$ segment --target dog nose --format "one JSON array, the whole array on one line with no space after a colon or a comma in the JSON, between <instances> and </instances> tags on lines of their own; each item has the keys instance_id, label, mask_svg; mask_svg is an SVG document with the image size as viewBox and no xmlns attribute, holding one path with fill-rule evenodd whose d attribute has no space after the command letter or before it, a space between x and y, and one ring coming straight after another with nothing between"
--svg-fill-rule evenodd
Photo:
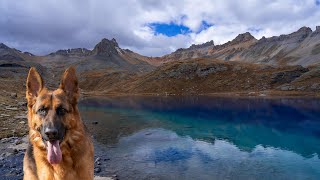
<instances>
[{"instance_id":1,"label":"dog nose","mask_svg":"<svg viewBox=\"0 0 320 180\"><path fill-rule=\"evenodd\" d=\"M53 128L46 128L45 132L46 136L50 139L55 139L56 138L58 133L57 129Z\"/></svg>"}]
</instances>

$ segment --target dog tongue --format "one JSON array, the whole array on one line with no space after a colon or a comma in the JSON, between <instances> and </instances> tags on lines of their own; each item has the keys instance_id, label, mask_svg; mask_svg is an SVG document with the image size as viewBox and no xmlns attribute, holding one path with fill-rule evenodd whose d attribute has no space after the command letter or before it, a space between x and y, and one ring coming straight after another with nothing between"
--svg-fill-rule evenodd
<instances>
[{"instance_id":1,"label":"dog tongue","mask_svg":"<svg viewBox=\"0 0 320 180\"><path fill-rule=\"evenodd\" d=\"M54 141L47 141L47 146L48 150L47 155L48 162L52 164L56 164L60 163L60 162L62 159L62 154L60 149L59 142L58 140Z\"/></svg>"}]
</instances>

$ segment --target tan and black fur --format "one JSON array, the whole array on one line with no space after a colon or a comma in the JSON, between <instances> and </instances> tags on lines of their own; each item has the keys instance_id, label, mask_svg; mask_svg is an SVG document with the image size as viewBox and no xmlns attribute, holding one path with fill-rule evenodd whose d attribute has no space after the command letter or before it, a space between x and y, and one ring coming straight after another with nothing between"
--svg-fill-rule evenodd
<instances>
[{"instance_id":1,"label":"tan and black fur","mask_svg":"<svg viewBox=\"0 0 320 180\"><path fill-rule=\"evenodd\" d=\"M80 117L77 105L79 94L78 82L74 68L70 68L66 70L62 77L60 85L58 89L51 91L44 87L42 78L35 68L31 68L28 75L26 86L26 96L28 103L29 144L24 159L24 180L92 180L94 175L94 150L92 141L90 136L86 131L86 129ZM50 164L47 159L47 149L42 129L48 124L56 127L60 134L60 147L62 154L62 161L58 164Z\"/></svg>"}]
</instances>

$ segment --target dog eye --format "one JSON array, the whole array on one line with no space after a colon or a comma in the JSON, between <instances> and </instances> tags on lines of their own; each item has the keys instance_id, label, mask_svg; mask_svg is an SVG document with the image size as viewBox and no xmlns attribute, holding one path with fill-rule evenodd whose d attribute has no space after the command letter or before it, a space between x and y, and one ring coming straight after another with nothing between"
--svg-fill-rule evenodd
<instances>
[{"instance_id":1,"label":"dog eye","mask_svg":"<svg viewBox=\"0 0 320 180\"><path fill-rule=\"evenodd\" d=\"M37 111L38 114L42 116L46 116L47 112L47 109L43 107L41 108Z\"/></svg>"},{"instance_id":2,"label":"dog eye","mask_svg":"<svg viewBox=\"0 0 320 180\"><path fill-rule=\"evenodd\" d=\"M62 107L58 107L56 111L58 115L62 116L66 114L67 110Z\"/></svg>"}]
</instances>

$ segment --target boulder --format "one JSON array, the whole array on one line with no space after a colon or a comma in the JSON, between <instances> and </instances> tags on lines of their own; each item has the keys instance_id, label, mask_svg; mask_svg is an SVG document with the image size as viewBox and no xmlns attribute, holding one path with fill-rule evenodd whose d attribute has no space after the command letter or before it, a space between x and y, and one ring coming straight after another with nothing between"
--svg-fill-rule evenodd
<instances>
[{"instance_id":1,"label":"boulder","mask_svg":"<svg viewBox=\"0 0 320 180\"><path fill-rule=\"evenodd\" d=\"M17 99L17 93L10 93L10 97L15 99L16 97Z\"/></svg>"}]
</instances>

